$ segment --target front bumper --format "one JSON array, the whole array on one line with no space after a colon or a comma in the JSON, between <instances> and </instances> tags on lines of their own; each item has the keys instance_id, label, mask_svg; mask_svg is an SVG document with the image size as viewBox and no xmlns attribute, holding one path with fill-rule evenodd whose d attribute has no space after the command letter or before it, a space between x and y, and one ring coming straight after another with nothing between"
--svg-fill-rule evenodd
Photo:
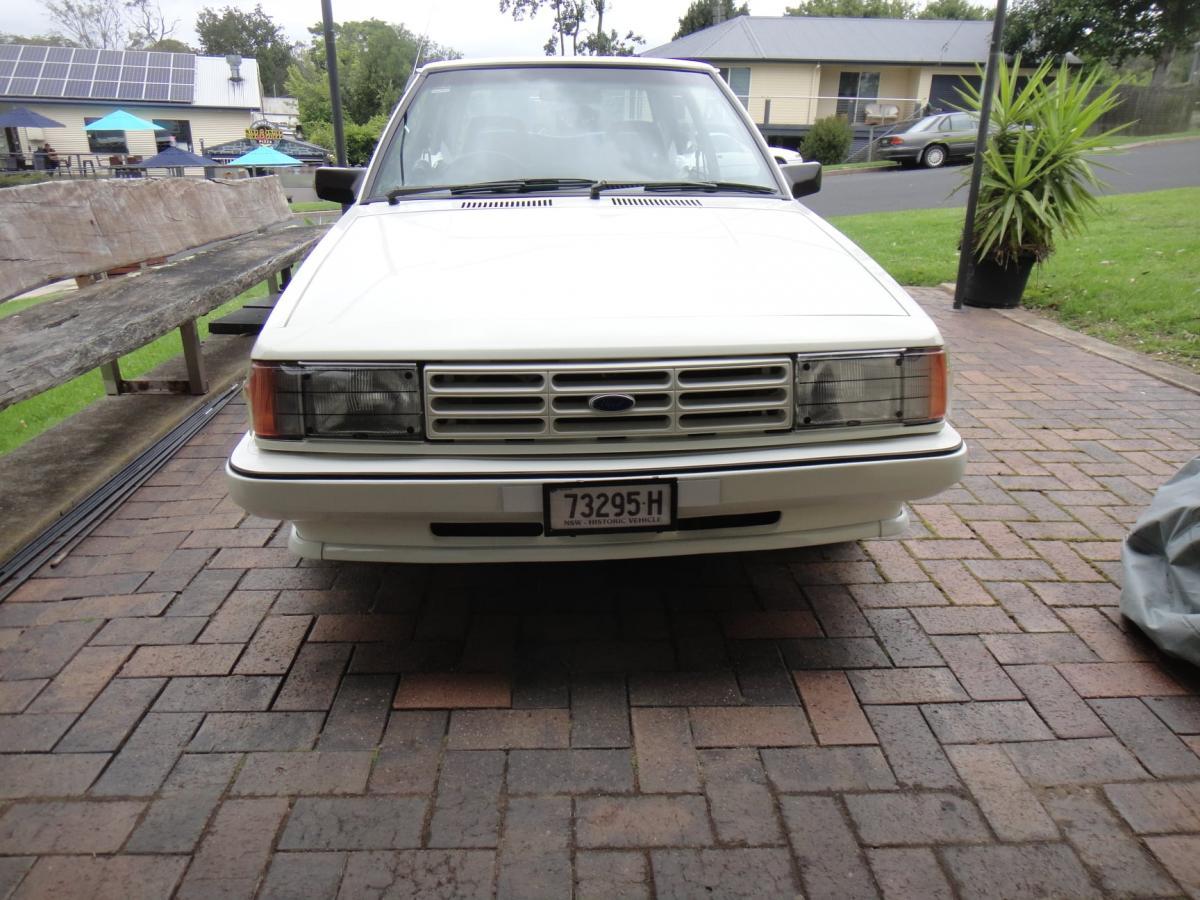
<instances>
[{"instance_id":1,"label":"front bumper","mask_svg":"<svg viewBox=\"0 0 1200 900\"><path fill-rule=\"evenodd\" d=\"M903 502L933 495L957 482L964 470L966 451L959 435L948 424L937 432L886 439L744 450L601 457L389 457L264 450L247 434L234 450L226 470L232 498L252 514L292 521L291 548L308 558L400 562L471 562L605 559L784 548L898 534L906 522ZM545 483L665 477L677 479L680 520L779 514L771 523L649 533L549 537L539 534L520 536L439 536L432 526L468 524L477 529L542 521L542 487Z\"/></svg>"}]
</instances>

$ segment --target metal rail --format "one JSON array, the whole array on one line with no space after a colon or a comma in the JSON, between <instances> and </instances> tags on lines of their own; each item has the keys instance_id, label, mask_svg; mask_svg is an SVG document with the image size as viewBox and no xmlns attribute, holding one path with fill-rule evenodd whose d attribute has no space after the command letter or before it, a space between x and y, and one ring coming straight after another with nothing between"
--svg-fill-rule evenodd
<instances>
[{"instance_id":1,"label":"metal rail","mask_svg":"<svg viewBox=\"0 0 1200 900\"><path fill-rule=\"evenodd\" d=\"M45 564L65 554L88 535L107 515L153 475L189 440L239 393L241 382L233 385L192 414L170 432L124 467L0 566L0 602L7 598Z\"/></svg>"}]
</instances>

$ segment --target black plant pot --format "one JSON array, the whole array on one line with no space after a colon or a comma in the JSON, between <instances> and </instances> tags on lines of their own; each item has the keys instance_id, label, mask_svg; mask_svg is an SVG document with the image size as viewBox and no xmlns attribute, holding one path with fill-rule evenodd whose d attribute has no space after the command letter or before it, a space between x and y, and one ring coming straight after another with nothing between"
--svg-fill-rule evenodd
<instances>
[{"instance_id":1,"label":"black plant pot","mask_svg":"<svg viewBox=\"0 0 1200 900\"><path fill-rule=\"evenodd\" d=\"M976 261L969 274L962 301L968 306L986 308L1018 308L1036 257L1032 255L1025 255L1007 265L1001 265L990 257Z\"/></svg>"}]
</instances>

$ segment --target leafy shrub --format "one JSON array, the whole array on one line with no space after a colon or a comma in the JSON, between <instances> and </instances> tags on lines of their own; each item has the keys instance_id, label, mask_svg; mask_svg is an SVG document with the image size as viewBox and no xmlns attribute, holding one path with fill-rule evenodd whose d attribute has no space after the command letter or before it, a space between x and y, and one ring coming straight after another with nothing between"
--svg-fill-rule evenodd
<instances>
[{"instance_id":1,"label":"leafy shrub","mask_svg":"<svg viewBox=\"0 0 1200 900\"><path fill-rule=\"evenodd\" d=\"M801 148L801 152L805 160L818 161L824 165L831 165L843 162L848 154L852 141L852 132L848 121L843 116L831 116L817 120L803 140Z\"/></svg>"},{"instance_id":2,"label":"leafy shrub","mask_svg":"<svg viewBox=\"0 0 1200 900\"><path fill-rule=\"evenodd\" d=\"M34 184L50 180L50 175L43 173L17 173L13 174L6 174L0 175L0 188L11 187L29 184Z\"/></svg>"},{"instance_id":3,"label":"leafy shrub","mask_svg":"<svg viewBox=\"0 0 1200 900\"><path fill-rule=\"evenodd\" d=\"M974 228L974 248L978 260L990 256L1002 266L1026 256L1042 262L1054 251L1056 238L1078 236L1099 208L1097 196L1104 185L1094 171L1098 163L1090 157L1121 127L1088 136L1094 125L1117 105L1116 84L1099 91L1097 70L1085 75L1072 73L1065 62L1056 73L1050 61L1043 62L1031 76L1022 76L1019 56L1011 65L1001 58L990 123L994 128L986 148ZM978 112L983 104L979 89L969 86L965 94L965 109Z\"/></svg>"},{"instance_id":4,"label":"leafy shrub","mask_svg":"<svg viewBox=\"0 0 1200 900\"><path fill-rule=\"evenodd\" d=\"M368 163L388 120L388 116L380 114L372 118L366 123L361 125L348 121L344 123L347 159L349 165L362 166ZM304 124L306 139L334 153L335 149L332 124L328 122L309 122Z\"/></svg>"}]
</instances>

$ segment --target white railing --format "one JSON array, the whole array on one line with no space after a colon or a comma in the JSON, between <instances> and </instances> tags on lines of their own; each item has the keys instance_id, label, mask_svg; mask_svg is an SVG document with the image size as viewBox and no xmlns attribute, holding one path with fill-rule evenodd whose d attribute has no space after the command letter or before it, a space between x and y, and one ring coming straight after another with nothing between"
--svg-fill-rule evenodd
<instances>
[{"instance_id":1,"label":"white railing","mask_svg":"<svg viewBox=\"0 0 1200 900\"><path fill-rule=\"evenodd\" d=\"M890 125L896 122L919 117L926 105L926 100L919 98L884 97L844 97L824 95L752 95L741 98L755 121L761 125L809 125L822 118L837 115L845 116L852 125Z\"/></svg>"}]
</instances>

